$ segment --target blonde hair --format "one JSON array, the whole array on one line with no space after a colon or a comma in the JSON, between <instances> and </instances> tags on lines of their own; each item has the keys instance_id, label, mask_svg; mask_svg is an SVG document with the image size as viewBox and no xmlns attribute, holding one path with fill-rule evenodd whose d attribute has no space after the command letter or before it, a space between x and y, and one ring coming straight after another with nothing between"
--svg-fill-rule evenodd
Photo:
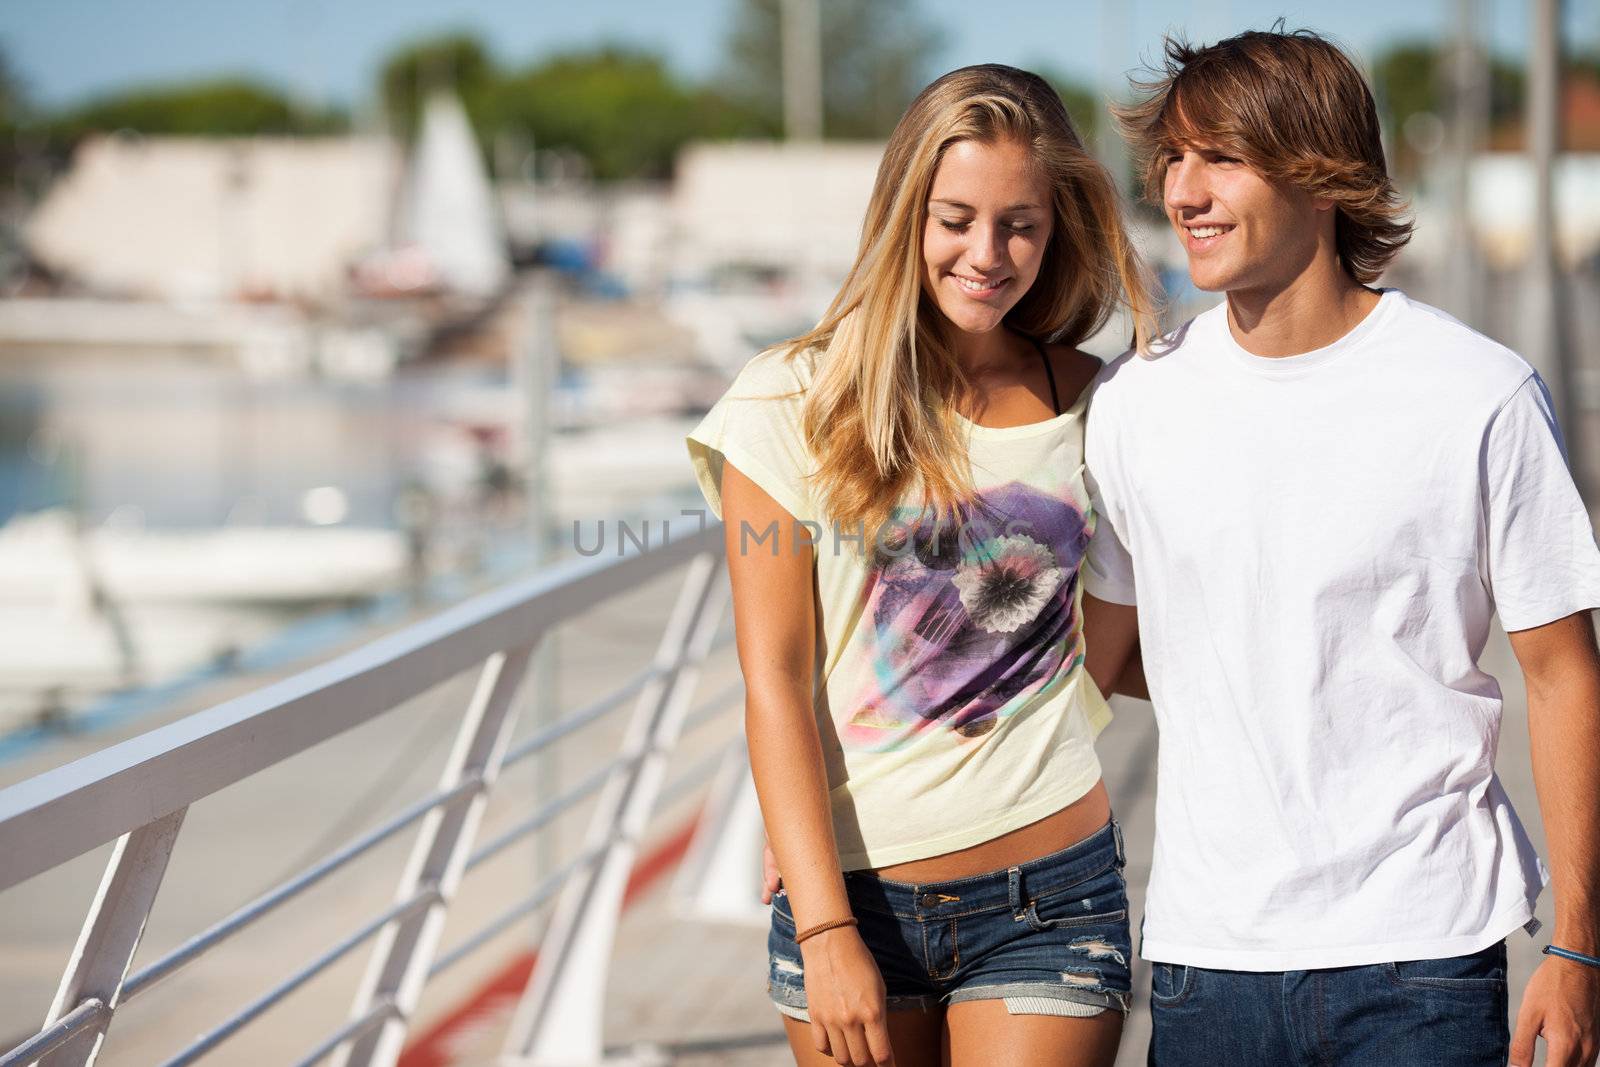
<instances>
[{"instance_id":1,"label":"blonde hair","mask_svg":"<svg viewBox=\"0 0 1600 1067\"><path fill-rule=\"evenodd\" d=\"M1146 196L1159 203L1164 182L1166 149L1190 145L1216 147L1238 157L1265 176L1334 202L1336 247L1343 269L1362 284L1374 282L1411 237L1412 224L1403 217L1406 205L1388 175L1374 99L1359 69L1336 45L1309 30L1290 32L1247 32L1200 49L1172 36L1165 40L1164 63L1150 80L1133 83L1146 95L1134 105L1112 109L1142 164Z\"/></svg>"},{"instance_id":2,"label":"blonde hair","mask_svg":"<svg viewBox=\"0 0 1600 1067\"><path fill-rule=\"evenodd\" d=\"M1040 340L1077 345L1103 327L1120 304L1132 314L1136 347L1147 347L1155 319L1144 269L1124 227L1118 195L1110 175L1085 149L1058 94L1039 76L1006 65L986 64L958 69L935 80L917 96L893 130L879 165L855 263L817 328L778 347L787 360L807 355L818 360L802 420L824 511L839 528L880 530L904 494L920 484L923 505L956 512L974 497L964 434L951 416L951 400L965 401L976 393L947 336L947 319L924 294L922 241L933 178L946 150L955 143L1017 141L1027 147L1052 192L1052 230L1036 281L1004 318L1006 326Z\"/></svg>"}]
</instances>

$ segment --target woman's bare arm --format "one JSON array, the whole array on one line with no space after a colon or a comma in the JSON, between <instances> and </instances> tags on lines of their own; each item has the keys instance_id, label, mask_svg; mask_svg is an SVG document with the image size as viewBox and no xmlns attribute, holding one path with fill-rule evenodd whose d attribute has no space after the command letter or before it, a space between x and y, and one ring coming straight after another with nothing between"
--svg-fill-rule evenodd
<instances>
[{"instance_id":1,"label":"woman's bare arm","mask_svg":"<svg viewBox=\"0 0 1600 1067\"><path fill-rule=\"evenodd\" d=\"M822 751L813 711L815 617L812 549L798 536L793 516L728 462L724 467L722 497L738 656L746 689L746 727L752 770L770 842L784 872L797 922L801 928L849 914L833 833Z\"/></svg>"},{"instance_id":2,"label":"woman's bare arm","mask_svg":"<svg viewBox=\"0 0 1600 1067\"><path fill-rule=\"evenodd\" d=\"M734 608L737 649L746 689L745 725L752 772L769 842L781 869L798 929L851 916L833 833L827 776L813 708L815 616L812 549L791 514L730 463L725 463L722 483L723 521ZM885 1017L885 989L875 963L854 927L840 927L810 937L801 946L814 1043L823 1054L849 1051L839 1062L891 1063Z\"/></svg>"}]
</instances>

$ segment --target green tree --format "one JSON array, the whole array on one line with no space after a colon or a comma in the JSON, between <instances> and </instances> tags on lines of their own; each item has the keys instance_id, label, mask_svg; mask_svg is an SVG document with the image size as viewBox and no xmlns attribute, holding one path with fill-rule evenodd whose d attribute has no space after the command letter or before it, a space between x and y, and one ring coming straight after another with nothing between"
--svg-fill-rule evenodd
<instances>
[{"instance_id":1,"label":"green tree","mask_svg":"<svg viewBox=\"0 0 1600 1067\"><path fill-rule=\"evenodd\" d=\"M415 135L422 107L430 91L449 88L457 93L480 138L488 134L490 100L496 90L500 76L492 59L480 41L468 33L453 33L415 41L392 53L383 63L379 78L379 90L392 127L397 134L408 139Z\"/></svg>"},{"instance_id":2,"label":"green tree","mask_svg":"<svg viewBox=\"0 0 1600 1067\"><path fill-rule=\"evenodd\" d=\"M0 130L10 131L19 125L26 108L25 96L21 81L7 55L0 50Z\"/></svg>"},{"instance_id":3,"label":"green tree","mask_svg":"<svg viewBox=\"0 0 1600 1067\"><path fill-rule=\"evenodd\" d=\"M26 182L19 181L19 175L24 173L25 139L18 136L18 129L26 124L28 105L22 82L8 56L0 49L0 208L3 208L12 195L23 193ZM4 261L11 258L10 238L0 230L0 272L8 266Z\"/></svg>"},{"instance_id":4,"label":"green tree","mask_svg":"<svg viewBox=\"0 0 1600 1067\"><path fill-rule=\"evenodd\" d=\"M1102 98L1098 93L1069 77L1047 67L1035 66L1033 70L1051 84L1063 101L1079 136L1087 148L1093 153L1097 133L1102 122L1107 119Z\"/></svg>"},{"instance_id":5,"label":"green tree","mask_svg":"<svg viewBox=\"0 0 1600 1067\"><path fill-rule=\"evenodd\" d=\"M928 80L928 64L943 40L939 30L922 19L913 0L820 0L825 136L836 138L881 138L888 134L912 98ZM722 79L730 97L749 106L774 133L782 129L782 85L781 0L741 0L727 48L727 63Z\"/></svg>"},{"instance_id":6,"label":"green tree","mask_svg":"<svg viewBox=\"0 0 1600 1067\"><path fill-rule=\"evenodd\" d=\"M285 95L255 83L238 79L224 79L180 85L143 88L104 97L43 120L43 129L54 141L70 143L90 132L126 129L152 135L239 136L266 134L316 134L337 132L347 127L346 117L337 110L310 111L295 106Z\"/></svg>"},{"instance_id":7,"label":"green tree","mask_svg":"<svg viewBox=\"0 0 1600 1067\"><path fill-rule=\"evenodd\" d=\"M557 55L501 81L489 96L485 111L488 127L528 137L538 149L566 148L582 154L596 178L667 177L679 148L689 141L764 133L759 119L710 90L679 82L658 55L611 46L597 51Z\"/></svg>"},{"instance_id":8,"label":"green tree","mask_svg":"<svg viewBox=\"0 0 1600 1067\"><path fill-rule=\"evenodd\" d=\"M1418 113L1431 113L1446 119L1445 78L1449 53L1434 42L1407 42L1393 47L1378 55L1372 69L1374 93L1381 119L1394 145L1396 168L1403 171L1412 169L1417 162L1414 151L1402 137L1407 120ZM1489 80L1488 121L1491 128L1520 119L1524 104L1525 76L1522 66L1503 57L1491 56L1489 60Z\"/></svg>"}]
</instances>

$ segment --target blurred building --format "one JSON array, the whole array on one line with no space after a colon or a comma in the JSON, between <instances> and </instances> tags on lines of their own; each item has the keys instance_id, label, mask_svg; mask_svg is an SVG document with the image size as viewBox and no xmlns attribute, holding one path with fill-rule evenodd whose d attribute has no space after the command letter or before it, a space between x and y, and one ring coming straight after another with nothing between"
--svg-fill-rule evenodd
<instances>
[{"instance_id":1,"label":"blurred building","mask_svg":"<svg viewBox=\"0 0 1600 1067\"><path fill-rule=\"evenodd\" d=\"M773 272L805 280L828 279L837 285L854 261L883 145L876 143L743 143L692 145L679 157L673 201L674 220L680 240L675 262L680 272L691 275L740 267Z\"/></svg>"},{"instance_id":2,"label":"blurred building","mask_svg":"<svg viewBox=\"0 0 1600 1067\"><path fill-rule=\"evenodd\" d=\"M512 181L500 183L501 204L514 245L545 248L547 255L579 257L608 274L629 294L655 294L670 288L725 282L740 275L776 282L839 284L854 260L882 146L876 143L790 143L749 141L695 144L682 150L672 183L627 183L604 187L584 183Z\"/></svg>"},{"instance_id":3,"label":"blurred building","mask_svg":"<svg viewBox=\"0 0 1600 1067\"><path fill-rule=\"evenodd\" d=\"M1486 258L1495 266L1509 267L1524 261L1532 245L1535 214L1535 176L1531 160L1522 153L1499 152L1480 155L1473 160L1469 180L1472 225ZM1556 241L1558 256L1569 266L1575 266L1600 253L1600 152L1562 154L1555 162L1553 177L1555 212L1558 222Z\"/></svg>"},{"instance_id":4,"label":"blurred building","mask_svg":"<svg viewBox=\"0 0 1600 1067\"><path fill-rule=\"evenodd\" d=\"M359 295L400 296L439 292L482 300L494 297L510 277L510 258L498 205L463 109L453 95L437 94L427 102L417 143L408 159L398 143L384 137L244 138L93 136L79 146L69 171L52 187L26 225L26 239L34 259L77 289L96 296L168 302L291 302L327 308Z\"/></svg>"},{"instance_id":5,"label":"blurred building","mask_svg":"<svg viewBox=\"0 0 1600 1067\"><path fill-rule=\"evenodd\" d=\"M330 300L344 289L348 264L385 241L400 162L395 144L384 139L363 137L218 139L105 135L89 139L78 149L69 172L50 190L25 230L33 255L52 270L99 294L152 300L179 301L239 298Z\"/></svg>"}]
</instances>

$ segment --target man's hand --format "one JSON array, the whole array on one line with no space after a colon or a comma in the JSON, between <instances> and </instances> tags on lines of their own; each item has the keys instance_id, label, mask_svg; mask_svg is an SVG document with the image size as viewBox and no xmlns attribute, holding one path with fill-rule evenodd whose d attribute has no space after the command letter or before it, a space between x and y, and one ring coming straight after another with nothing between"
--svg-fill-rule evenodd
<instances>
[{"instance_id":1,"label":"man's hand","mask_svg":"<svg viewBox=\"0 0 1600 1067\"><path fill-rule=\"evenodd\" d=\"M1531 1067L1534 1061L1536 1036L1543 1036L1547 1043L1547 1067L1591 1067L1600 1051L1600 969L1557 957L1549 957L1541 964L1528 983L1517 1018L1516 1030L1511 1044L1510 1063L1513 1067Z\"/></svg>"},{"instance_id":2,"label":"man's hand","mask_svg":"<svg viewBox=\"0 0 1600 1067\"><path fill-rule=\"evenodd\" d=\"M775 894L782 886L782 881L775 856L769 844L764 841L763 862L763 873L764 877L762 899L762 904L770 904Z\"/></svg>"}]
</instances>

